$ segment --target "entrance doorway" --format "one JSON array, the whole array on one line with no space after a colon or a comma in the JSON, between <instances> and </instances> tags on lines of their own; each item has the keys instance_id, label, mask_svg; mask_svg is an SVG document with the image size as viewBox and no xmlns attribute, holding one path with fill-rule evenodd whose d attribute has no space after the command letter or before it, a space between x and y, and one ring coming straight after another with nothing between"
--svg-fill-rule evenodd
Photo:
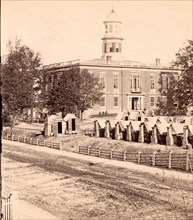
<instances>
[{"instance_id":1,"label":"entrance doorway","mask_svg":"<svg viewBox=\"0 0 193 220\"><path fill-rule=\"evenodd\" d=\"M138 110L138 98L136 97L132 97L132 110Z\"/></svg>"},{"instance_id":2,"label":"entrance doorway","mask_svg":"<svg viewBox=\"0 0 193 220\"><path fill-rule=\"evenodd\" d=\"M58 122L58 133L61 134L62 134L62 122Z\"/></svg>"},{"instance_id":3,"label":"entrance doorway","mask_svg":"<svg viewBox=\"0 0 193 220\"><path fill-rule=\"evenodd\" d=\"M136 110L140 111L138 110L143 110L143 96L132 96L128 97L128 110L132 110L136 111Z\"/></svg>"},{"instance_id":4,"label":"entrance doorway","mask_svg":"<svg viewBox=\"0 0 193 220\"><path fill-rule=\"evenodd\" d=\"M75 119L73 117L72 122L72 131L75 131L76 129Z\"/></svg>"}]
</instances>

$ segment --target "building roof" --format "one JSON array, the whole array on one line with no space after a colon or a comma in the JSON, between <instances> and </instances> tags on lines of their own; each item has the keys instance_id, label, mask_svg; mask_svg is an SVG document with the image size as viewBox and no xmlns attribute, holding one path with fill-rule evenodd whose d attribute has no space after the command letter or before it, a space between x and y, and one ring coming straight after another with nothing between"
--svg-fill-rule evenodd
<instances>
[{"instance_id":1,"label":"building roof","mask_svg":"<svg viewBox=\"0 0 193 220\"><path fill-rule=\"evenodd\" d=\"M135 131L139 131L139 126L141 123L141 121L132 121L130 122L133 130Z\"/></svg>"},{"instance_id":2,"label":"building roof","mask_svg":"<svg viewBox=\"0 0 193 220\"><path fill-rule=\"evenodd\" d=\"M107 122L103 119L99 119L97 120L100 127L100 128L104 129L105 127L105 122Z\"/></svg>"},{"instance_id":3,"label":"building roof","mask_svg":"<svg viewBox=\"0 0 193 220\"><path fill-rule=\"evenodd\" d=\"M153 127L156 123L157 119L157 117L144 117L143 120L144 122L148 122L152 124L153 124Z\"/></svg>"},{"instance_id":4,"label":"building roof","mask_svg":"<svg viewBox=\"0 0 193 220\"><path fill-rule=\"evenodd\" d=\"M156 123L156 121L147 121L149 122L144 122L144 124L148 132L151 131L152 131L152 127L154 127Z\"/></svg>"},{"instance_id":5,"label":"building roof","mask_svg":"<svg viewBox=\"0 0 193 220\"><path fill-rule=\"evenodd\" d=\"M118 112L118 113L115 120L124 120L125 118L125 116L129 116L129 113L127 112Z\"/></svg>"},{"instance_id":6,"label":"building roof","mask_svg":"<svg viewBox=\"0 0 193 220\"><path fill-rule=\"evenodd\" d=\"M121 23L120 19L117 14L114 10L113 8L111 11L107 16L104 22L117 22Z\"/></svg>"},{"instance_id":7,"label":"building roof","mask_svg":"<svg viewBox=\"0 0 193 220\"><path fill-rule=\"evenodd\" d=\"M191 116L188 116L184 117L184 122L188 125L192 125L193 123L193 117Z\"/></svg>"},{"instance_id":8,"label":"building roof","mask_svg":"<svg viewBox=\"0 0 193 220\"><path fill-rule=\"evenodd\" d=\"M111 129L115 128L115 124L119 121L115 119L116 120L106 120L109 121L109 122Z\"/></svg>"},{"instance_id":9,"label":"building roof","mask_svg":"<svg viewBox=\"0 0 193 220\"><path fill-rule=\"evenodd\" d=\"M157 127L158 131L161 135L165 133L167 133L167 127L171 126L170 125L169 123L163 123L165 124L160 123L155 125Z\"/></svg>"},{"instance_id":10,"label":"building roof","mask_svg":"<svg viewBox=\"0 0 193 220\"><path fill-rule=\"evenodd\" d=\"M55 121L58 120L63 120L62 117L55 115L51 115L47 117L47 124L51 124Z\"/></svg>"},{"instance_id":11,"label":"building roof","mask_svg":"<svg viewBox=\"0 0 193 220\"><path fill-rule=\"evenodd\" d=\"M48 71L52 70L54 71L69 68L77 66L81 68L81 66L84 66L84 68L95 67L105 67L110 68L108 67L117 68L127 68L147 69L156 69L164 71L181 71L178 69L172 68L171 66L165 65L157 66L154 64L141 63L141 62L127 60L121 61L117 61L113 60L109 63L107 63L107 61L100 59L86 60L82 60L78 59L76 60L67 61L65 62L55 63L43 66L43 69Z\"/></svg>"},{"instance_id":12,"label":"building roof","mask_svg":"<svg viewBox=\"0 0 193 220\"><path fill-rule=\"evenodd\" d=\"M124 131L127 127L128 124L129 126L130 121L126 121L122 120L117 123L121 126L122 131L123 129Z\"/></svg>"},{"instance_id":13,"label":"building roof","mask_svg":"<svg viewBox=\"0 0 193 220\"><path fill-rule=\"evenodd\" d=\"M176 135L183 134L183 129L186 124L184 123L172 123L172 127L174 132L175 132Z\"/></svg>"},{"instance_id":14,"label":"building roof","mask_svg":"<svg viewBox=\"0 0 193 220\"><path fill-rule=\"evenodd\" d=\"M188 129L190 137L192 134L193 136L193 125L188 125Z\"/></svg>"},{"instance_id":15,"label":"building roof","mask_svg":"<svg viewBox=\"0 0 193 220\"><path fill-rule=\"evenodd\" d=\"M70 113L68 114L64 117L64 121L68 121L68 120L76 118L77 117L73 114Z\"/></svg>"},{"instance_id":16,"label":"building roof","mask_svg":"<svg viewBox=\"0 0 193 220\"><path fill-rule=\"evenodd\" d=\"M131 113L130 111L129 118L131 120L137 120L139 116L140 117L144 117L144 114L140 111L132 111Z\"/></svg>"}]
</instances>

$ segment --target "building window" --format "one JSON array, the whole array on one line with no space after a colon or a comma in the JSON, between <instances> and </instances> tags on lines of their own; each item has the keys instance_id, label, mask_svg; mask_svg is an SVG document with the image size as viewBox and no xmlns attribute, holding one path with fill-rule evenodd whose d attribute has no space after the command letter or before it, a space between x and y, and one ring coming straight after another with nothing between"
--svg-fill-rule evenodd
<instances>
[{"instance_id":1,"label":"building window","mask_svg":"<svg viewBox=\"0 0 193 220\"><path fill-rule=\"evenodd\" d=\"M115 25L115 32L118 33L119 31L119 26L117 25Z\"/></svg>"},{"instance_id":2,"label":"building window","mask_svg":"<svg viewBox=\"0 0 193 220\"><path fill-rule=\"evenodd\" d=\"M117 89L118 87L118 74L116 73L114 73L114 89Z\"/></svg>"},{"instance_id":3,"label":"building window","mask_svg":"<svg viewBox=\"0 0 193 220\"><path fill-rule=\"evenodd\" d=\"M112 57L110 56L105 57L107 58L107 61L111 61L112 59Z\"/></svg>"},{"instance_id":4,"label":"building window","mask_svg":"<svg viewBox=\"0 0 193 220\"><path fill-rule=\"evenodd\" d=\"M142 110L143 108L143 99L140 95L139 97L130 97L129 100L129 110Z\"/></svg>"},{"instance_id":5,"label":"building window","mask_svg":"<svg viewBox=\"0 0 193 220\"><path fill-rule=\"evenodd\" d=\"M161 77L162 81L162 89L167 89L168 85L168 80L167 73L164 74L163 73Z\"/></svg>"},{"instance_id":6,"label":"building window","mask_svg":"<svg viewBox=\"0 0 193 220\"><path fill-rule=\"evenodd\" d=\"M109 27L109 32L112 33L113 31L113 25L111 23Z\"/></svg>"},{"instance_id":7,"label":"building window","mask_svg":"<svg viewBox=\"0 0 193 220\"><path fill-rule=\"evenodd\" d=\"M116 50L116 43L112 43L113 52L117 51Z\"/></svg>"},{"instance_id":8,"label":"building window","mask_svg":"<svg viewBox=\"0 0 193 220\"><path fill-rule=\"evenodd\" d=\"M116 52L119 52L119 44L117 48L116 46Z\"/></svg>"},{"instance_id":9,"label":"building window","mask_svg":"<svg viewBox=\"0 0 193 220\"><path fill-rule=\"evenodd\" d=\"M108 31L108 27L109 26L105 25L105 28L106 32L105 30L106 34Z\"/></svg>"},{"instance_id":10,"label":"building window","mask_svg":"<svg viewBox=\"0 0 193 220\"><path fill-rule=\"evenodd\" d=\"M117 107L118 105L118 97L116 97L118 96L114 97L114 106Z\"/></svg>"},{"instance_id":11,"label":"building window","mask_svg":"<svg viewBox=\"0 0 193 220\"><path fill-rule=\"evenodd\" d=\"M102 88L105 88L105 74L104 73L100 73L100 81Z\"/></svg>"},{"instance_id":12,"label":"building window","mask_svg":"<svg viewBox=\"0 0 193 220\"><path fill-rule=\"evenodd\" d=\"M153 90L155 89L155 75L150 75L150 89Z\"/></svg>"},{"instance_id":13,"label":"building window","mask_svg":"<svg viewBox=\"0 0 193 220\"><path fill-rule=\"evenodd\" d=\"M150 105L151 107L155 106L155 97L150 97Z\"/></svg>"},{"instance_id":14,"label":"building window","mask_svg":"<svg viewBox=\"0 0 193 220\"><path fill-rule=\"evenodd\" d=\"M105 97L103 97L105 96L101 97L100 102L100 106L105 106Z\"/></svg>"},{"instance_id":15,"label":"building window","mask_svg":"<svg viewBox=\"0 0 193 220\"><path fill-rule=\"evenodd\" d=\"M104 43L104 53L108 52L107 51L107 45L108 44Z\"/></svg>"},{"instance_id":16,"label":"building window","mask_svg":"<svg viewBox=\"0 0 193 220\"><path fill-rule=\"evenodd\" d=\"M132 110L139 110L139 98L137 97L132 97Z\"/></svg>"},{"instance_id":17,"label":"building window","mask_svg":"<svg viewBox=\"0 0 193 220\"><path fill-rule=\"evenodd\" d=\"M133 75L131 75L131 89L135 90L139 90L140 88L140 76L135 74Z\"/></svg>"},{"instance_id":18,"label":"building window","mask_svg":"<svg viewBox=\"0 0 193 220\"><path fill-rule=\"evenodd\" d=\"M175 81L177 81L178 82L180 78L179 74L175 72L174 73L174 77Z\"/></svg>"}]
</instances>

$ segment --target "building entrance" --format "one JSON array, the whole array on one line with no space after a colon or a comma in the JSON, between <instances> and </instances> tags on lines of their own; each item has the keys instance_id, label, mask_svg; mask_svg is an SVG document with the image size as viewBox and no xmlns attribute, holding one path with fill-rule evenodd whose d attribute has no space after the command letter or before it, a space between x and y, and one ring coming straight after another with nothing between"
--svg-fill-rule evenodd
<instances>
[{"instance_id":1,"label":"building entrance","mask_svg":"<svg viewBox=\"0 0 193 220\"><path fill-rule=\"evenodd\" d=\"M143 97L141 96L132 96L128 98L128 110L143 110Z\"/></svg>"},{"instance_id":2,"label":"building entrance","mask_svg":"<svg viewBox=\"0 0 193 220\"><path fill-rule=\"evenodd\" d=\"M58 133L61 134L62 134L62 122L58 122Z\"/></svg>"}]
</instances>

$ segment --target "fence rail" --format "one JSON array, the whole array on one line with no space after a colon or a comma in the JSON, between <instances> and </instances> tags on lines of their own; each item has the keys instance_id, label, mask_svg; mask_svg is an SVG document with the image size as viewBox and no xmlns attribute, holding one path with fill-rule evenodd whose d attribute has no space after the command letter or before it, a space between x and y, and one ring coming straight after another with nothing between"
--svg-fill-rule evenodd
<instances>
[{"instance_id":1,"label":"fence rail","mask_svg":"<svg viewBox=\"0 0 193 220\"><path fill-rule=\"evenodd\" d=\"M83 146L79 146L79 154L89 155L108 159L120 160L125 161L137 163L151 166L155 166L165 168L171 169L175 169L189 171L193 171L193 154L191 154L187 150L186 153L173 153L172 151L166 152L155 152L151 154L150 154L139 152L114 151L113 149L109 150L105 149L88 146L88 147ZM21 136L6 134L3 131L2 136L2 138L9 140L16 141L24 143L27 143L32 145L43 146L56 149L61 149L61 143L57 142L49 142L45 140L40 140L37 138L32 138L24 136Z\"/></svg>"},{"instance_id":2,"label":"fence rail","mask_svg":"<svg viewBox=\"0 0 193 220\"><path fill-rule=\"evenodd\" d=\"M166 152L155 152L151 154L147 153L137 152L115 151L113 149L109 150L105 149L88 146L79 146L79 153L81 154L99 157L109 159L119 160L137 163L146 165L159 167L171 169L183 170L188 171L192 171L193 165L193 154L191 154L187 151L184 153L173 153L172 151Z\"/></svg>"},{"instance_id":3,"label":"fence rail","mask_svg":"<svg viewBox=\"0 0 193 220\"><path fill-rule=\"evenodd\" d=\"M2 138L4 139L14 141L30 144L32 145L43 146L56 149L60 149L61 143L59 142L49 142L44 140L40 140L36 137L37 138L32 138L24 136L16 135L12 135L12 136L9 134L5 134L3 131Z\"/></svg>"}]
</instances>

